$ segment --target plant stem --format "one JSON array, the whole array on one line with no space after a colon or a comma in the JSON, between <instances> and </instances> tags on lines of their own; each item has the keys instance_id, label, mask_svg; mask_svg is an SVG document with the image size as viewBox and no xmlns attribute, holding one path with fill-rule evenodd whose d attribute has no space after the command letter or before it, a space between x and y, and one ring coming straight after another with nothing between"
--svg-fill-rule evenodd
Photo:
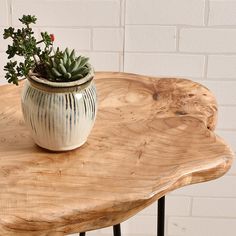
<instances>
[{"instance_id":1,"label":"plant stem","mask_svg":"<svg viewBox=\"0 0 236 236\"><path fill-rule=\"evenodd\" d=\"M35 43L38 44L44 42L44 40L41 40L37 42Z\"/></svg>"},{"instance_id":2,"label":"plant stem","mask_svg":"<svg viewBox=\"0 0 236 236\"><path fill-rule=\"evenodd\" d=\"M37 67L38 63L37 59L35 55L33 55L33 58Z\"/></svg>"}]
</instances>

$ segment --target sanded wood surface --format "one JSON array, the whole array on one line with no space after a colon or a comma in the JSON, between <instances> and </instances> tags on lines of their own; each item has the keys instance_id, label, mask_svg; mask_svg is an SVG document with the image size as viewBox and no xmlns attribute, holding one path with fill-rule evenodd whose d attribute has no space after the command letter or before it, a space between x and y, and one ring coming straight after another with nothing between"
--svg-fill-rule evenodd
<instances>
[{"instance_id":1,"label":"sanded wood surface","mask_svg":"<svg viewBox=\"0 0 236 236\"><path fill-rule=\"evenodd\" d=\"M10 85L0 87L0 221L0 235L64 235L69 233L86 231L116 224L127 219L165 194L179 187L199 182L211 180L222 176L231 167L233 156L232 152L222 139L215 135L213 131L216 125L217 107L215 99L208 89L189 80L177 79L160 79L121 73L96 73L96 83L99 99L99 109L95 126L86 144L80 148L69 152L54 153L40 148L35 145L25 127L22 117L20 106L20 92L21 88Z\"/></svg>"}]
</instances>

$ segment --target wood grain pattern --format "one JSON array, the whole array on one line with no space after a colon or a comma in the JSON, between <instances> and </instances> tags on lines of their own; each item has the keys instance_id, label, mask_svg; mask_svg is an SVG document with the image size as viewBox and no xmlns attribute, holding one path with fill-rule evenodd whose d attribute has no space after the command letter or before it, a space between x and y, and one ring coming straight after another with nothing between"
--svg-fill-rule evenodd
<instances>
[{"instance_id":1,"label":"wood grain pattern","mask_svg":"<svg viewBox=\"0 0 236 236\"><path fill-rule=\"evenodd\" d=\"M96 73L96 82L99 99L98 117L91 135L85 145L74 151L55 153L41 149L34 144L23 122L20 107L20 88L8 85L0 87L0 230L0 234L5 236L12 235L63 235L71 233L91 230L112 225L124 221L167 193L177 188L191 184L215 179L225 174L232 164L233 153L223 140L213 133L216 123L217 106L214 96L204 87L188 80L178 79L157 79L125 73Z\"/></svg>"}]
</instances>

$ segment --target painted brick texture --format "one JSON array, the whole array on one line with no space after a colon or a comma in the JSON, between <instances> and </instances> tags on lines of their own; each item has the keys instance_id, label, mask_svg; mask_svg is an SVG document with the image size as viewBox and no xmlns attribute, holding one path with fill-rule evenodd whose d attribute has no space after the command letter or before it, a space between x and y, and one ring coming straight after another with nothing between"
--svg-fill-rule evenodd
<instances>
[{"instance_id":1,"label":"painted brick texture","mask_svg":"<svg viewBox=\"0 0 236 236\"><path fill-rule=\"evenodd\" d=\"M108 0L20 0L0 0L0 34L3 34L3 27L19 25L17 19L23 14L36 14L39 22L35 28L38 34L42 29L55 34L56 38L55 44L63 48L67 46L75 48L77 52L90 57L96 71L122 71L157 76L187 77L205 85L215 94L219 105L219 114L217 132L222 137L231 145L234 152L236 151L236 0ZM166 236L234 236L236 220L236 162L225 177L214 181L190 186L177 190L167 196L166 216ZM153 204L122 225L123 236L154 236L156 231L156 203ZM3 68L6 61L5 51L7 44L0 36L0 84L5 83ZM88 232L87 236L105 236L112 235L112 227L96 231Z\"/></svg>"}]
</instances>

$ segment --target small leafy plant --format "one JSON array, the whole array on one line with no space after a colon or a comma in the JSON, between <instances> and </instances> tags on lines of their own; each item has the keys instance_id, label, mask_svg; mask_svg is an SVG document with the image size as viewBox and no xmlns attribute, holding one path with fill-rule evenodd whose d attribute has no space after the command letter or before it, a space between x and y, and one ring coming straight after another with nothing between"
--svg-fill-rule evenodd
<instances>
[{"instance_id":1,"label":"small leafy plant","mask_svg":"<svg viewBox=\"0 0 236 236\"><path fill-rule=\"evenodd\" d=\"M32 72L36 73L39 76L51 81L58 82L66 82L78 80L86 76L90 69L88 62L88 58L82 56L76 57L74 49L70 52L68 48L64 51L62 51L58 48L54 51L53 44L55 38L53 34L49 34L46 32L41 32L41 38L38 42L34 35L34 33L30 25L35 24L37 20L35 16L28 15L24 15L19 21L25 26L22 29L15 29L11 27L4 30L3 38L5 39L12 38L12 45L8 45L8 48L6 52L8 55L8 59L14 59L15 56L19 56L24 58L24 62L18 62L15 60L10 60L3 69L6 71L5 77L9 83L12 83L18 85L19 78L24 76L26 77Z\"/></svg>"}]
</instances>

